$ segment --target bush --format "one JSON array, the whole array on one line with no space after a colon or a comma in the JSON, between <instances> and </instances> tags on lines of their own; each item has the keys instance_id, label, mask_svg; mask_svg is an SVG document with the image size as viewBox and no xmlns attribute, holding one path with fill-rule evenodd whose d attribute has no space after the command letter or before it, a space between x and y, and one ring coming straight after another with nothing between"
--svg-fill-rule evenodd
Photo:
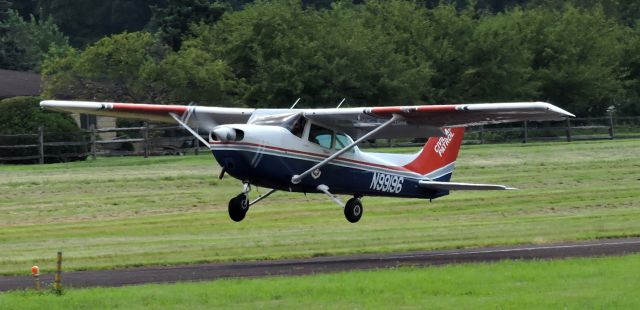
<instances>
[{"instance_id":1,"label":"bush","mask_svg":"<svg viewBox=\"0 0 640 310\"><path fill-rule=\"evenodd\" d=\"M5 145L38 144L38 138L30 136L8 136L6 135L37 134L40 126L44 127L44 142L87 142L87 135L81 130L70 116L55 112L44 111L39 106L40 97L15 97L0 101L0 146ZM70 146L45 146L44 150L46 163L73 161L86 159L87 144ZM0 157L18 157L38 155L38 147L27 147L15 149L0 148ZM6 161L0 160L0 163L38 163L37 158L17 161Z\"/></svg>"}]
</instances>

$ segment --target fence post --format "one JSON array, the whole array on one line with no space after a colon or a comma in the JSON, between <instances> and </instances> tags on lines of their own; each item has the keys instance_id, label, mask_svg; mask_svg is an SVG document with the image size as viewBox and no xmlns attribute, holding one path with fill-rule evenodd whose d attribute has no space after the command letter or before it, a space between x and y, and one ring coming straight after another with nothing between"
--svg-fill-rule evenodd
<instances>
[{"instance_id":1,"label":"fence post","mask_svg":"<svg viewBox=\"0 0 640 310\"><path fill-rule=\"evenodd\" d=\"M144 158L148 158L149 156L150 151L149 136L149 124L148 122L144 122L143 136L144 142Z\"/></svg>"},{"instance_id":2,"label":"fence post","mask_svg":"<svg viewBox=\"0 0 640 310\"><path fill-rule=\"evenodd\" d=\"M54 289L59 296L62 292L61 279L61 272L62 266L61 268L62 260L62 253L60 250L57 254L56 271L55 277L54 280Z\"/></svg>"},{"instance_id":3,"label":"fence post","mask_svg":"<svg viewBox=\"0 0 640 310\"><path fill-rule=\"evenodd\" d=\"M483 135L484 131L484 127L485 126L481 125L480 124L479 139L480 144L484 144L484 139Z\"/></svg>"},{"instance_id":4,"label":"fence post","mask_svg":"<svg viewBox=\"0 0 640 310\"><path fill-rule=\"evenodd\" d=\"M566 120L566 136L567 142L571 142L572 141L571 132L571 127L570 120L568 117Z\"/></svg>"},{"instance_id":5,"label":"fence post","mask_svg":"<svg viewBox=\"0 0 640 310\"><path fill-rule=\"evenodd\" d=\"M44 128L43 126L39 126L38 129L38 138L39 150L38 148L39 156L39 164L44 164Z\"/></svg>"},{"instance_id":6,"label":"fence post","mask_svg":"<svg viewBox=\"0 0 640 310\"><path fill-rule=\"evenodd\" d=\"M614 116L613 118L614 113L615 112L611 111L609 113L609 133L610 139L614 139Z\"/></svg>"},{"instance_id":7,"label":"fence post","mask_svg":"<svg viewBox=\"0 0 640 310\"><path fill-rule=\"evenodd\" d=\"M90 151L92 160L96 160L96 131L95 124L91 124L90 127Z\"/></svg>"},{"instance_id":8,"label":"fence post","mask_svg":"<svg viewBox=\"0 0 640 310\"><path fill-rule=\"evenodd\" d=\"M525 143L525 145L528 141L528 123L526 119L523 123L523 143Z\"/></svg>"}]
</instances>

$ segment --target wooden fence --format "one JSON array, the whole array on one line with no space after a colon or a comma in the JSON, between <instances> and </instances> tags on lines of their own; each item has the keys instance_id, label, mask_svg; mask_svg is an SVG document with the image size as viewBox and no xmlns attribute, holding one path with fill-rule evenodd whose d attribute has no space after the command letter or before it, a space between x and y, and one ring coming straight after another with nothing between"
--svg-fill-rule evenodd
<instances>
[{"instance_id":1,"label":"wooden fence","mask_svg":"<svg viewBox=\"0 0 640 310\"><path fill-rule=\"evenodd\" d=\"M50 161L66 161L90 157L94 159L98 156L143 156L184 154L188 152L198 153L201 149L198 141L181 128L176 126L150 126L146 123L141 127L91 129L82 131L82 138L75 141L53 141L56 137L47 137L46 127L40 127L37 133L15 134L10 135L0 134L0 163L19 161L29 161L43 163ZM640 117L615 117L611 115L606 117L592 118L574 118L563 121L528 122L472 127L466 131L464 143L473 144L544 141L556 140L561 141L630 138L640 138ZM397 146L419 146L425 141L390 141L367 143L362 147ZM114 139L104 140L99 135L104 133L112 133L121 134ZM22 156L6 156L8 150L22 150ZM71 146L72 151L62 152L46 152L58 148L69 149ZM11 139L31 142L15 143L6 143ZM166 132L173 132L168 138Z\"/></svg>"},{"instance_id":2,"label":"wooden fence","mask_svg":"<svg viewBox=\"0 0 640 310\"><path fill-rule=\"evenodd\" d=\"M62 162L90 157L94 159L98 156L142 156L147 157L153 155L180 155L192 150L196 155L199 151L199 147L195 138L178 126L149 126L146 122L143 126L120 128L94 128L93 125L90 129L79 131L83 135L75 141L50 141L57 139L47 135L46 127L40 127L37 133L15 134L0 134L0 162L25 161L36 161L41 164L50 161ZM2 150L21 150L29 155L13 156L6 156L7 151ZM116 138L107 140L100 139L102 133L116 133ZM74 149L74 151L47 153L46 150L57 148ZM15 143L6 143L11 139L31 142ZM176 134L170 137L163 136L168 130Z\"/></svg>"}]
</instances>

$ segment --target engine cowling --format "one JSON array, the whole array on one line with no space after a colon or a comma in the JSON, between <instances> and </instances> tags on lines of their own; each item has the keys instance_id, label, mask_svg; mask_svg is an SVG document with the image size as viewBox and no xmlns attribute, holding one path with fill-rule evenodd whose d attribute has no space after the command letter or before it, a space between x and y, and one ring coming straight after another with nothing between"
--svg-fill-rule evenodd
<instances>
[{"instance_id":1,"label":"engine cowling","mask_svg":"<svg viewBox=\"0 0 640 310\"><path fill-rule=\"evenodd\" d=\"M223 142L236 141L241 141L244 137L244 131L228 126L221 125L223 126L218 126L214 128L211 132L212 137L219 141Z\"/></svg>"}]
</instances>

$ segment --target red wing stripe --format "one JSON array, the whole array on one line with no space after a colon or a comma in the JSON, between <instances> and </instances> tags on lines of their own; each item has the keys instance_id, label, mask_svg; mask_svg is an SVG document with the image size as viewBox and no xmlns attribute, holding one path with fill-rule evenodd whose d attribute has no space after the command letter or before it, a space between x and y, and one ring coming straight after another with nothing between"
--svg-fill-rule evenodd
<instances>
[{"instance_id":1,"label":"red wing stripe","mask_svg":"<svg viewBox=\"0 0 640 310\"><path fill-rule=\"evenodd\" d=\"M113 110L119 112L141 113L162 114L174 113L181 114L185 112L188 108L188 106L172 105L162 105L140 104L135 104L113 103Z\"/></svg>"},{"instance_id":2,"label":"red wing stripe","mask_svg":"<svg viewBox=\"0 0 640 310\"><path fill-rule=\"evenodd\" d=\"M456 105L426 105L424 106L400 106L380 107L376 107L371 109L371 113L381 115L399 114L409 116L414 112L445 112L456 111Z\"/></svg>"}]
</instances>

